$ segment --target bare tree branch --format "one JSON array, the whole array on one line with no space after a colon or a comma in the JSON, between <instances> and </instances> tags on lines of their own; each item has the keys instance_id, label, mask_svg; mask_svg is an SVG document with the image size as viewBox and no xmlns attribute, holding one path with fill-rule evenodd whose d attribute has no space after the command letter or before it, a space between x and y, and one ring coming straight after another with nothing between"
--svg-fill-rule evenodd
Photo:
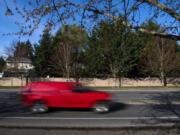
<instances>
[{"instance_id":1,"label":"bare tree branch","mask_svg":"<svg viewBox=\"0 0 180 135\"><path fill-rule=\"evenodd\" d=\"M156 7L165 12L174 18L178 21L180 21L180 15L173 10L169 8L163 4L159 3L158 0L140 0L138 1L142 1L152 5Z\"/></svg>"},{"instance_id":2,"label":"bare tree branch","mask_svg":"<svg viewBox=\"0 0 180 135\"><path fill-rule=\"evenodd\" d=\"M126 22L121 18L117 16L111 15L113 14L106 13L97 9L98 8L94 8L83 5L71 3L69 3L70 5L78 7L92 12L96 14L102 15L112 18L114 20L118 20L122 21L122 24L128 27L139 31L143 33L152 35L166 38L176 40L180 40L180 35L177 35L165 33L159 32L148 30L138 26L134 26L127 22Z\"/></svg>"},{"instance_id":3,"label":"bare tree branch","mask_svg":"<svg viewBox=\"0 0 180 135\"><path fill-rule=\"evenodd\" d=\"M26 27L22 26L21 32L16 34L26 35L29 34L31 35L41 22L41 21L43 17L47 17L47 18L51 15L55 17L57 17L47 20L53 24L57 24L62 21L67 20L70 18L76 17L76 15L80 12L82 12L81 24L86 15L87 19L89 19L94 17L94 18L99 15L105 17L112 18L112 20L117 21L115 20L121 21L123 25L132 29L134 29L147 34L163 37L171 39L180 40L180 38L179 31L172 33L175 28L175 27L170 24L167 24L172 26L169 30L172 32L170 33L155 31L148 30L142 27L136 25L138 25L137 23L133 24L131 18L131 21L126 20L130 16L136 11L138 11L138 10L143 3L148 3L146 4L151 5L168 14L175 19L176 23L180 20L180 15L175 11L180 11L177 9L175 10L168 7L164 4L161 3L157 0L137 0L132 4L128 4L129 2L128 0L127 5L124 10L127 10L125 14L126 18L125 20L123 17L123 13L119 11L118 14L114 14L107 11L103 7L108 6L102 4L102 3L107 1L104 0L87 0L87 2L79 2L71 0L64 0L60 1L52 0L43 0L47 3L40 3L39 1L33 2L37 4L36 5L28 10L28 8L22 10L22 11L17 7L16 6L17 13L21 15L25 20L24 26L25 25ZM124 1L123 0L114 5L117 6L113 9L116 10L120 10ZM178 24L177 24L176 29L178 30L179 28ZM118 9L117 5L119 5L119 9ZM156 16L159 13L155 13ZM173 2L170 3L173 4ZM121 17L118 16L120 15Z\"/></svg>"},{"instance_id":4,"label":"bare tree branch","mask_svg":"<svg viewBox=\"0 0 180 135\"><path fill-rule=\"evenodd\" d=\"M171 34L165 33L154 31L152 31L139 27L136 28L135 26L134 29L136 29L141 32L143 33L152 35L166 38L176 40L180 40L180 36L178 35Z\"/></svg>"}]
</instances>

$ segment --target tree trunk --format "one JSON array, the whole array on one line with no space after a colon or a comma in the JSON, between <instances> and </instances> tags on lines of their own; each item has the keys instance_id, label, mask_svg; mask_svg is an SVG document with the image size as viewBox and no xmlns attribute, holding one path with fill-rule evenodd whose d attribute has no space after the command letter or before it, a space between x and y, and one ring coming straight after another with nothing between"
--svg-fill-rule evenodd
<instances>
[{"instance_id":1,"label":"tree trunk","mask_svg":"<svg viewBox=\"0 0 180 135\"><path fill-rule=\"evenodd\" d=\"M119 79L119 86L121 89L122 85L122 76L120 76Z\"/></svg>"},{"instance_id":2,"label":"tree trunk","mask_svg":"<svg viewBox=\"0 0 180 135\"><path fill-rule=\"evenodd\" d=\"M162 70L161 75L161 82L165 88L167 85L167 79L165 74Z\"/></svg>"},{"instance_id":3,"label":"tree trunk","mask_svg":"<svg viewBox=\"0 0 180 135\"><path fill-rule=\"evenodd\" d=\"M165 88L167 85L167 80L166 76L164 76L163 80L163 84Z\"/></svg>"},{"instance_id":4,"label":"tree trunk","mask_svg":"<svg viewBox=\"0 0 180 135\"><path fill-rule=\"evenodd\" d=\"M26 77L26 86L28 84L29 80L27 74Z\"/></svg>"},{"instance_id":5,"label":"tree trunk","mask_svg":"<svg viewBox=\"0 0 180 135\"><path fill-rule=\"evenodd\" d=\"M80 79L80 77L78 73L76 72L77 70L75 72L75 81L78 83Z\"/></svg>"},{"instance_id":6,"label":"tree trunk","mask_svg":"<svg viewBox=\"0 0 180 135\"><path fill-rule=\"evenodd\" d=\"M66 80L69 81L70 79L70 74L69 69L66 69Z\"/></svg>"}]
</instances>

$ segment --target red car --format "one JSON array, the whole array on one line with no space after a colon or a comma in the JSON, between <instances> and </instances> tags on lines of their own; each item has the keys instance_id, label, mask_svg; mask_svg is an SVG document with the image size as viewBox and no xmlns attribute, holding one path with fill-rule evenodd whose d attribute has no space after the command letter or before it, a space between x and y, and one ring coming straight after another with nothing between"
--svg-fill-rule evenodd
<instances>
[{"instance_id":1,"label":"red car","mask_svg":"<svg viewBox=\"0 0 180 135\"><path fill-rule=\"evenodd\" d=\"M45 112L50 108L60 108L58 107L67 108L91 108L96 112L101 113L108 112L110 109L110 105L111 95L108 93L100 91L91 90L82 86L80 83L70 82L32 82L27 85L21 92L21 100L23 105L28 106L29 106L32 112L34 113L38 113Z\"/></svg>"}]
</instances>

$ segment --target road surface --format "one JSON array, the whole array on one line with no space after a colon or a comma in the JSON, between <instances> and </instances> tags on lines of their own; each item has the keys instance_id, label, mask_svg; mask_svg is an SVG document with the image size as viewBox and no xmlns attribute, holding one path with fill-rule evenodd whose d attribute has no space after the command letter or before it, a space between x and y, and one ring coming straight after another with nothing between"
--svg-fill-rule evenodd
<instances>
[{"instance_id":1,"label":"road surface","mask_svg":"<svg viewBox=\"0 0 180 135\"><path fill-rule=\"evenodd\" d=\"M179 123L180 121L180 91L147 91L120 91L118 92L112 91L113 98L115 103L112 106L111 112L104 114L96 114L90 110L64 109L51 109L48 113L40 114L31 114L27 108L23 108L20 104L18 99L19 99L17 91L13 91L1 90L0 93L0 125L23 126L54 126L65 127L69 126L70 127L74 126L81 127L88 127L105 126L114 127L122 125L131 125L152 124Z\"/></svg>"},{"instance_id":2,"label":"road surface","mask_svg":"<svg viewBox=\"0 0 180 135\"><path fill-rule=\"evenodd\" d=\"M86 134L91 135L97 135L101 134L106 135L145 135L180 135L180 129L178 125L180 122L180 90L161 91L157 90L141 91L137 90L133 91L118 91L120 92L111 91L113 98L115 102L112 107L112 111L108 113L104 114L96 114L88 110L66 109L51 109L48 113L40 114L31 114L27 108L20 106L18 94L16 93L20 90L5 90L0 89L0 135L41 135L51 134L58 135L56 134L76 135L74 134L82 135Z\"/></svg>"}]
</instances>

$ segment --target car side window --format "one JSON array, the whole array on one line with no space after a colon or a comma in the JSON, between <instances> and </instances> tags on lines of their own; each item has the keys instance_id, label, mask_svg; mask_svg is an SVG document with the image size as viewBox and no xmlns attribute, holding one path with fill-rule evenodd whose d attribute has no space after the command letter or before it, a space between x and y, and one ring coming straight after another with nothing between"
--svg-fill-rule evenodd
<instances>
[{"instance_id":1,"label":"car side window","mask_svg":"<svg viewBox=\"0 0 180 135\"><path fill-rule=\"evenodd\" d=\"M76 85L75 87L74 85L73 92L82 93L90 92L93 91L88 88L84 87L80 85Z\"/></svg>"}]
</instances>

